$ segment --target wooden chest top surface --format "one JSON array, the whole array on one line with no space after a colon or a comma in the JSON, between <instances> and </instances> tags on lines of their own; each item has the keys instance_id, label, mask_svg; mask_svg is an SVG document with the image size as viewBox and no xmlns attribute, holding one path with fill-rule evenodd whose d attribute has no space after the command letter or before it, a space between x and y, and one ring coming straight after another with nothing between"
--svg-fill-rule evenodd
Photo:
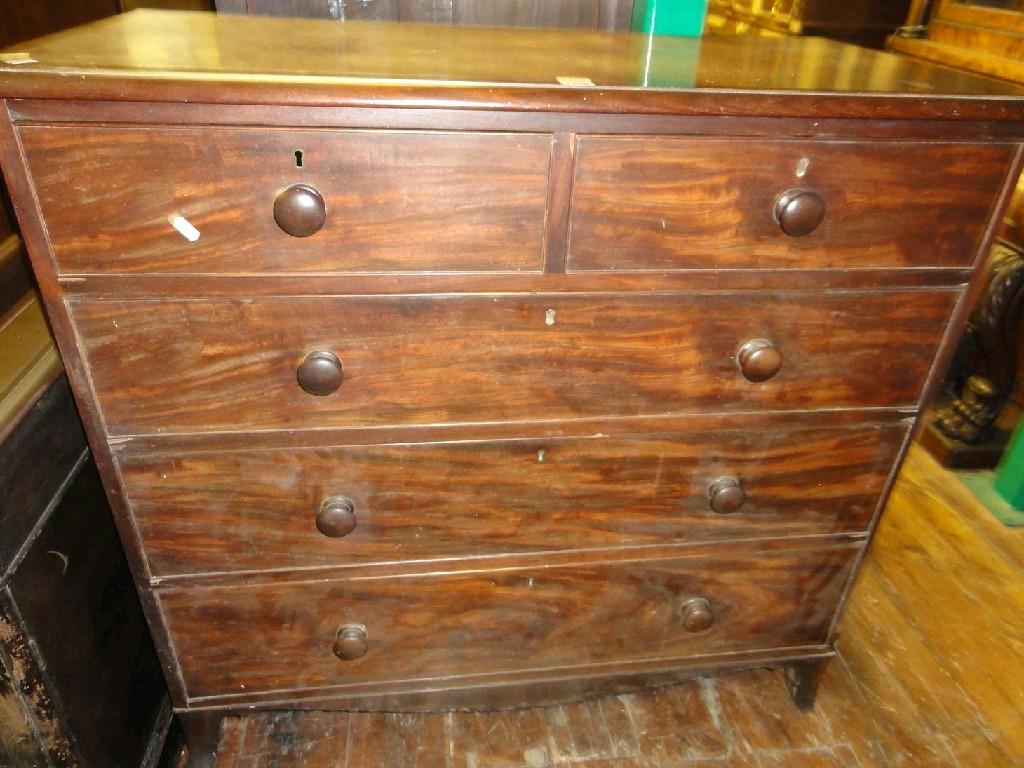
<instances>
[{"instance_id":1,"label":"wooden chest top surface","mask_svg":"<svg viewBox=\"0 0 1024 768\"><path fill-rule=\"evenodd\" d=\"M478 28L407 24L263 18L184 12L138 10L16 46L18 55L0 62L0 94L7 96L68 96L165 101L198 100L203 93L222 103L390 103L586 111L643 111L724 114L807 114L839 116L1024 119L1024 88L889 54L813 38L690 39L568 30Z\"/></svg>"}]
</instances>

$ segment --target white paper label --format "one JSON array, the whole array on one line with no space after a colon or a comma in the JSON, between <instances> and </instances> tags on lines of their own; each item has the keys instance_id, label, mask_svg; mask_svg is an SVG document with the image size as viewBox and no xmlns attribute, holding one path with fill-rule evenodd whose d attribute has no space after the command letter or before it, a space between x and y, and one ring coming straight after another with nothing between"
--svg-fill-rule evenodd
<instances>
[{"instance_id":1,"label":"white paper label","mask_svg":"<svg viewBox=\"0 0 1024 768\"><path fill-rule=\"evenodd\" d=\"M558 76L556 79L559 84L569 86L587 86L591 87L595 85L590 78L569 76Z\"/></svg>"},{"instance_id":2,"label":"white paper label","mask_svg":"<svg viewBox=\"0 0 1024 768\"><path fill-rule=\"evenodd\" d=\"M200 237L200 232L185 218L176 214L172 214L169 218L171 226L190 242L196 242Z\"/></svg>"},{"instance_id":3,"label":"white paper label","mask_svg":"<svg viewBox=\"0 0 1024 768\"><path fill-rule=\"evenodd\" d=\"M32 57L30 53L26 52L10 52L6 53L0 53L0 61L6 64L15 65L37 63L37 60Z\"/></svg>"}]
</instances>

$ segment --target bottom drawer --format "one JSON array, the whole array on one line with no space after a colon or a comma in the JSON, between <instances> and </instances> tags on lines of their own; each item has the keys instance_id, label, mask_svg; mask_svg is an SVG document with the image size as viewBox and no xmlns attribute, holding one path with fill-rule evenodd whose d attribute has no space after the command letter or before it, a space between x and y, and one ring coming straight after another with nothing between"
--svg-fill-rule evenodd
<instances>
[{"instance_id":1,"label":"bottom drawer","mask_svg":"<svg viewBox=\"0 0 1024 768\"><path fill-rule=\"evenodd\" d=\"M443 677L582 666L820 644L825 642L829 624L860 543L841 538L708 546L673 552L662 559L595 563L541 564L491 571L350 578L271 584L170 589L158 591L190 698ZM348 661L334 655L339 629L347 624L365 628L365 653ZM354 656L363 650L358 630L353 630L341 649ZM705 599L708 613L691 600Z\"/></svg>"}]
</instances>

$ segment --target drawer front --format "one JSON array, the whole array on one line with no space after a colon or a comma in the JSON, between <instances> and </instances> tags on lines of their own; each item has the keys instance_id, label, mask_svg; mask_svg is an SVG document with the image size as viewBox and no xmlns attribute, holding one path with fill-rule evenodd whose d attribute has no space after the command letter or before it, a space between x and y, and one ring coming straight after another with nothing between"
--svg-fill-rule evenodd
<instances>
[{"instance_id":1,"label":"drawer front","mask_svg":"<svg viewBox=\"0 0 1024 768\"><path fill-rule=\"evenodd\" d=\"M540 271L550 139L545 135L224 128L125 128L28 126L19 130L61 273L282 273L392 271ZM326 212L324 228L309 237L288 235L275 221L274 203L279 192L295 184L310 184L323 196ZM192 243L169 223L174 214L183 217L200 232ZM295 167L301 151L302 167Z\"/></svg>"},{"instance_id":2,"label":"drawer front","mask_svg":"<svg viewBox=\"0 0 1024 768\"><path fill-rule=\"evenodd\" d=\"M909 405L916 403L958 291L933 291L582 296L578 295L314 298L170 301L80 301L71 306L106 422L111 434L270 428L296 428L508 421L680 412ZM341 386L326 396L310 395L297 384L297 372L313 351L334 351L341 365ZM782 369L768 381L750 382L737 369L737 350L746 340L770 339L781 353Z\"/></svg>"},{"instance_id":3,"label":"drawer front","mask_svg":"<svg viewBox=\"0 0 1024 768\"><path fill-rule=\"evenodd\" d=\"M585 137L579 140L573 197L568 269L573 270L625 270L915 267L970 265L1012 157L1014 146L937 143L883 143ZM816 229L803 236L785 235L773 216L778 195L794 188L811 191L824 203L824 217Z\"/></svg>"},{"instance_id":4,"label":"drawer front","mask_svg":"<svg viewBox=\"0 0 1024 768\"><path fill-rule=\"evenodd\" d=\"M748 429L691 431L647 436L370 446L164 455L128 455L121 459L122 475L153 573L160 576L232 571L339 566L411 560L861 531L866 530L907 428L905 423L824 427L763 426L752 421ZM718 480L714 502L722 512L713 511L709 488Z\"/></svg>"},{"instance_id":5,"label":"drawer front","mask_svg":"<svg viewBox=\"0 0 1024 768\"><path fill-rule=\"evenodd\" d=\"M805 542L770 552L736 545L672 560L544 567L437 575L327 580L300 583L214 587L158 592L190 697L338 686L388 680L405 680L665 658L822 643L857 547L847 544L815 549ZM332 653L339 629L347 624L366 627L366 655L345 661ZM684 628L682 608L692 598L706 598L715 623L709 628L695 633Z\"/></svg>"}]
</instances>

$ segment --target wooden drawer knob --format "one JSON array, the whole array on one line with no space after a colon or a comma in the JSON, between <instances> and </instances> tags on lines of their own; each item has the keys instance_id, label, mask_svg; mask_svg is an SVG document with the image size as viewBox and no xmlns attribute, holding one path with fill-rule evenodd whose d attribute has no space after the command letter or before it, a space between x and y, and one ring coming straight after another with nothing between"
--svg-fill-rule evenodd
<instances>
[{"instance_id":1,"label":"wooden drawer knob","mask_svg":"<svg viewBox=\"0 0 1024 768\"><path fill-rule=\"evenodd\" d=\"M331 538L340 538L345 536L355 529L356 525L355 504L350 498L343 496L331 496L324 500L316 517L316 527L324 535Z\"/></svg>"},{"instance_id":2,"label":"wooden drawer knob","mask_svg":"<svg viewBox=\"0 0 1024 768\"><path fill-rule=\"evenodd\" d=\"M712 510L719 514L729 514L738 511L745 502L745 493L737 478L728 476L715 479L709 484L708 493Z\"/></svg>"},{"instance_id":3,"label":"wooden drawer knob","mask_svg":"<svg viewBox=\"0 0 1024 768\"><path fill-rule=\"evenodd\" d=\"M688 632L695 633L702 632L710 628L715 622L715 617L708 600L700 597L687 599L683 604L681 610L683 625Z\"/></svg>"},{"instance_id":4,"label":"wooden drawer knob","mask_svg":"<svg viewBox=\"0 0 1024 768\"><path fill-rule=\"evenodd\" d=\"M787 235L794 237L802 237L811 233L820 225L824 218L826 209L824 199L815 192L803 189L791 189L782 193L776 198L773 210L774 219L783 232Z\"/></svg>"},{"instance_id":5,"label":"wooden drawer knob","mask_svg":"<svg viewBox=\"0 0 1024 768\"><path fill-rule=\"evenodd\" d=\"M287 188L278 194L274 203L274 217L279 227L288 234L297 237L307 237L313 235L324 226L326 219L326 208L324 200L320 193L313 187L305 184L297 184Z\"/></svg>"},{"instance_id":6,"label":"wooden drawer knob","mask_svg":"<svg viewBox=\"0 0 1024 768\"><path fill-rule=\"evenodd\" d=\"M357 624L345 624L338 629L333 649L334 654L339 658L346 661L358 659L365 655L368 647L368 636L365 626Z\"/></svg>"},{"instance_id":7,"label":"wooden drawer knob","mask_svg":"<svg viewBox=\"0 0 1024 768\"><path fill-rule=\"evenodd\" d=\"M336 354L329 350L316 350L309 353L298 367L296 374L297 381L301 388L308 393L317 396L325 396L334 392L341 386L343 379L343 364Z\"/></svg>"},{"instance_id":8,"label":"wooden drawer knob","mask_svg":"<svg viewBox=\"0 0 1024 768\"><path fill-rule=\"evenodd\" d=\"M744 377L750 382L763 382L775 376L781 368L783 361L782 354L771 341L764 339L753 339L745 342L741 345L737 353L737 359L739 367Z\"/></svg>"}]
</instances>

